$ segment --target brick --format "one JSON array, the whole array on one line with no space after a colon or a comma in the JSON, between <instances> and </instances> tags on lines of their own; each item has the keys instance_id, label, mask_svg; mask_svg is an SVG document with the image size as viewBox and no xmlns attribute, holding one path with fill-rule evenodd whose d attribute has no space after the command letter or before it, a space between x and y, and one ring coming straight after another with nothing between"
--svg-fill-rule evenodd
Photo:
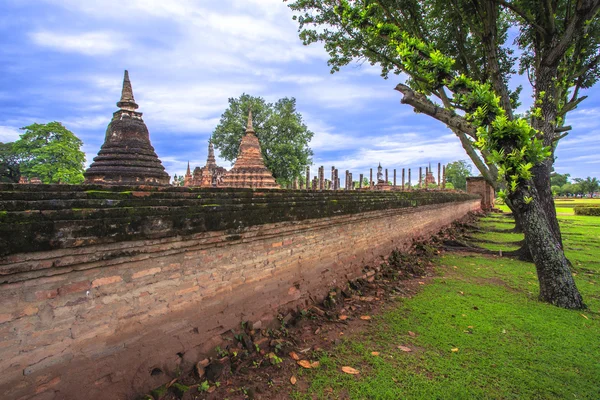
<instances>
[{"instance_id":1,"label":"brick","mask_svg":"<svg viewBox=\"0 0 600 400\"><path fill-rule=\"evenodd\" d=\"M275 242L277 243L273 243L272 246L273 247L281 247L283 244L283 242Z\"/></svg>"},{"instance_id":2,"label":"brick","mask_svg":"<svg viewBox=\"0 0 600 400\"><path fill-rule=\"evenodd\" d=\"M152 269L148 269L140 271L137 272L132 275L132 279L135 279L150 275L153 275L159 273L161 270L161 268L150 268Z\"/></svg>"},{"instance_id":3,"label":"brick","mask_svg":"<svg viewBox=\"0 0 600 400\"><path fill-rule=\"evenodd\" d=\"M0 324L14 320L13 319L12 314L0 314Z\"/></svg>"},{"instance_id":4,"label":"brick","mask_svg":"<svg viewBox=\"0 0 600 400\"><path fill-rule=\"evenodd\" d=\"M84 292L90 289L91 285L89 281L81 281L68 285L66 285L58 289L58 292L61 296L71 294L73 293Z\"/></svg>"},{"instance_id":5,"label":"brick","mask_svg":"<svg viewBox=\"0 0 600 400\"><path fill-rule=\"evenodd\" d=\"M115 283L123 281L121 276L109 276L111 277L106 277L93 280L92 283L92 288L95 288L101 286Z\"/></svg>"},{"instance_id":6,"label":"brick","mask_svg":"<svg viewBox=\"0 0 600 400\"><path fill-rule=\"evenodd\" d=\"M50 299L54 298L58 296L58 289L51 289L53 290L36 291L35 294L35 299L39 301L47 300Z\"/></svg>"},{"instance_id":7,"label":"brick","mask_svg":"<svg viewBox=\"0 0 600 400\"><path fill-rule=\"evenodd\" d=\"M199 290L199 286L192 286L192 287L180 290L176 292L176 295L180 296L188 293L194 292Z\"/></svg>"},{"instance_id":8,"label":"brick","mask_svg":"<svg viewBox=\"0 0 600 400\"><path fill-rule=\"evenodd\" d=\"M38 394L48 390L54 387L59 384L61 380L61 376L58 376L46 383L38 386L36 389L35 393Z\"/></svg>"}]
</instances>

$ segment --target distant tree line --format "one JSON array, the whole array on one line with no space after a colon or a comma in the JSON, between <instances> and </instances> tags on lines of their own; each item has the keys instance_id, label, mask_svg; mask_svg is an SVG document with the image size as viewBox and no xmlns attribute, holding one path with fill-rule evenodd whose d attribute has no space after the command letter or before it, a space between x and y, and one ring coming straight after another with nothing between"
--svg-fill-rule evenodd
<instances>
[{"instance_id":1,"label":"distant tree line","mask_svg":"<svg viewBox=\"0 0 600 400\"><path fill-rule=\"evenodd\" d=\"M34 124L21 128L25 133L21 134L19 139L14 142L0 143L0 182L18 183L22 176L28 179L39 178L42 183L81 184L84 180L85 154L81 151L82 141L73 133L67 129L59 122L52 122L45 124Z\"/></svg>"},{"instance_id":2,"label":"distant tree line","mask_svg":"<svg viewBox=\"0 0 600 400\"><path fill-rule=\"evenodd\" d=\"M597 177L588 177L584 179L580 178L574 178L573 182L569 182L570 174L559 174L555 172L551 174L552 193L556 196L586 196L593 197L594 193L600 191L600 183Z\"/></svg>"}]
</instances>

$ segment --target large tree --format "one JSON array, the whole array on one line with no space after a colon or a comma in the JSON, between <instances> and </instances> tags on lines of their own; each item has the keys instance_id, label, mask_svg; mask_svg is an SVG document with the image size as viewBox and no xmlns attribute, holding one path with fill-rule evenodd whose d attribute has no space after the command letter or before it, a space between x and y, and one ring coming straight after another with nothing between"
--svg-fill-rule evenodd
<instances>
[{"instance_id":1,"label":"large tree","mask_svg":"<svg viewBox=\"0 0 600 400\"><path fill-rule=\"evenodd\" d=\"M85 155L80 149L83 144L81 140L59 122L51 122L46 124L40 124L36 123L22 128L25 132L14 144L14 151L19 155L21 174L29 178L37 177L44 183L81 184L84 180Z\"/></svg>"},{"instance_id":2,"label":"large tree","mask_svg":"<svg viewBox=\"0 0 600 400\"><path fill-rule=\"evenodd\" d=\"M447 182L452 184L454 189L466 190L466 178L471 175L471 166L468 162L464 160L459 161L451 162L446 167L445 173L446 181Z\"/></svg>"},{"instance_id":3,"label":"large tree","mask_svg":"<svg viewBox=\"0 0 600 400\"><path fill-rule=\"evenodd\" d=\"M0 182L19 183L20 174L19 155L14 151L14 142L5 143L0 142Z\"/></svg>"},{"instance_id":4,"label":"large tree","mask_svg":"<svg viewBox=\"0 0 600 400\"><path fill-rule=\"evenodd\" d=\"M566 115L585 99L580 91L595 85L599 76L600 23L598 17L600 0L429 0L297 0L289 6L299 13L300 35L306 44L322 41L330 55L329 63L334 71L358 58L380 65L385 78L390 72L407 77L395 87L403 95L402 103L447 125L459 138L468 155L485 178L504 194L522 228L537 270L542 300L567 308L583 308L584 304L572 277L568 260L565 258L550 185L550 174L557 143L571 127L565 125ZM527 116L515 114L520 88L511 91L508 83L516 70L527 75L533 90L534 102ZM510 26L517 27L515 45L519 51L518 58L508 40Z\"/></svg>"},{"instance_id":5,"label":"large tree","mask_svg":"<svg viewBox=\"0 0 600 400\"><path fill-rule=\"evenodd\" d=\"M249 110L252 111L254 129L260 142L263 157L266 165L280 185L284 186L292 182L296 178L301 178L306 166L311 164L312 151L308 145L313 134L304 123L301 114L296 111L296 100L292 98L283 98L274 103L268 103L262 98L243 94L238 98L229 98L229 106L222 115L220 121L212 135L212 143L220 152L221 157L229 161L234 161L238 155L240 141L245 131Z\"/></svg>"}]
</instances>

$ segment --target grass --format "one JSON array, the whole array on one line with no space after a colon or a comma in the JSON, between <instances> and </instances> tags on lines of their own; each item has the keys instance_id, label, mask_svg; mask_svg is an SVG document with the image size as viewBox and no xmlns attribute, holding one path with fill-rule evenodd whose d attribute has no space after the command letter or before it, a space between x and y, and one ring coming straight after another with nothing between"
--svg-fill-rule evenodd
<instances>
[{"instance_id":1,"label":"grass","mask_svg":"<svg viewBox=\"0 0 600 400\"><path fill-rule=\"evenodd\" d=\"M537 301L539 288L533 264L505 258L457 253L444 254L438 261L438 277L414 298L398 300L384 314L372 316L374 322L367 330L347 339L320 358L320 369L301 371L309 383L308 389L293 393L295 399L329 398L374 399L600 399L600 217L559 216L567 255L573 263L575 280L589 308L583 312L562 309ZM503 243L521 241L522 235L500 232L487 232L473 235L494 243L481 243L482 246L510 249ZM513 226L505 216L494 214L481 220L481 228L506 230ZM361 371L358 376L341 373L341 366L350 366ZM413 352L401 352L399 345L409 346ZM408 331L416 332L417 337L409 336ZM379 356L370 355L372 351L380 352Z\"/></svg>"}]
</instances>

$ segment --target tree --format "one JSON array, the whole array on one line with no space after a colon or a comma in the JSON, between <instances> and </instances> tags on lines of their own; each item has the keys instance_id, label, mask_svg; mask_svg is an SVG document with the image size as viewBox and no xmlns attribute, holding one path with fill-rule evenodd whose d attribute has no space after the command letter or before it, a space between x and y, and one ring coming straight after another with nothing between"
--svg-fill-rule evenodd
<instances>
[{"instance_id":1,"label":"tree","mask_svg":"<svg viewBox=\"0 0 600 400\"><path fill-rule=\"evenodd\" d=\"M229 108L222 114L220 122L211 136L213 144L220 152L221 157L229 161L235 160L238 155L240 140L244 134L247 122L248 110L252 111L254 129L260 142L263 157L266 165L280 185L284 187L303 175L306 166L311 164L312 150L307 146L314 135L303 122L301 114L296 111L296 100L292 98L282 98L274 104L266 102L263 98L243 94L238 98L229 98Z\"/></svg>"},{"instance_id":2,"label":"tree","mask_svg":"<svg viewBox=\"0 0 600 400\"><path fill-rule=\"evenodd\" d=\"M557 1L533 0L454 0L450 3L440 0L421 1L413 0L297 0L289 6L302 14L294 16L300 23L300 35L305 44L322 41L330 56L329 64L334 72L357 58L381 65L382 75L387 78L390 72L408 77L395 87L403 96L401 102L447 125L459 138L465 150L484 178L503 194L524 232L526 242L536 266L542 300L566 308L585 308L575 284L563 248L549 179L557 143L571 127L565 126L566 115L586 99L579 92L596 84L600 73L600 22L598 16L600 0ZM527 116L516 115L520 89L510 91L508 82L519 66L519 73L526 73L534 91L534 103ZM519 57L508 42L508 30L512 25L520 29L516 42Z\"/></svg>"},{"instance_id":3,"label":"tree","mask_svg":"<svg viewBox=\"0 0 600 400\"><path fill-rule=\"evenodd\" d=\"M20 129L26 130L14 144L14 149L20 160L21 174L28 177L38 177L44 183L54 183L77 184L83 183L84 179L83 175L85 163L85 155L80 149L83 142L59 122L51 122L46 124L33 124Z\"/></svg>"},{"instance_id":4,"label":"tree","mask_svg":"<svg viewBox=\"0 0 600 400\"><path fill-rule=\"evenodd\" d=\"M576 178L573 180L580 186L581 194L589 194L591 198L595 192L599 190L600 186L600 185L597 178L587 177L586 179Z\"/></svg>"},{"instance_id":5,"label":"tree","mask_svg":"<svg viewBox=\"0 0 600 400\"><path fill-rule=\"evenodd\" d=\"M14 142L4 143L0 142L0 182L18 183L20 178L20 171L19 158L14 149Z\"/></svg>"},{"instance_id":6,"label":"tree","mask_svg":"<svg viewBox=\"0 0 600 400\"><path fill-rule=\"evenodd\" d=\"M471 176L471 165L465 160L459 160L461 161L450 162L446 167L446 172L445 174L447 182L452 184L454 189L466 190L466 178Z\"/></svg>"},{"instance_id":7,"label":"tree","mask_svg":"<svg viewBox=\"0 0 600 400\"><path fill-rule=\"evenodd\" d=\"M550 176L551 184L551 186L557 186L561 187L568 183L570 176L570 174L559 174L555 172L552 172Z\"/></svg>"}]
</instances>

